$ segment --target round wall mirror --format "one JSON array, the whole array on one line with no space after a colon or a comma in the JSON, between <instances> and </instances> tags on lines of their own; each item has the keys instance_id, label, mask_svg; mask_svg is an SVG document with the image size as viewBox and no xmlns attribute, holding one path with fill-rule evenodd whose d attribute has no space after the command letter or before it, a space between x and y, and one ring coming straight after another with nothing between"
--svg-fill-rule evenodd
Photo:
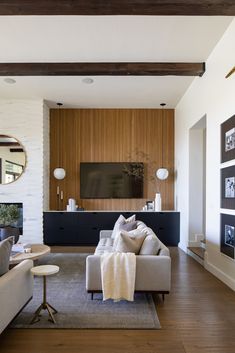
<instances>
[{"instance_id":1,"label":"round wall mirror","mask_svg":"<svg viewBox=\"0 0 235 353\"><path fill-rule=\"evenodd\" d=\"M26 162L26 154L23 147L18 140L10 136L4 135L0 135L0 184L8 184L13 182L17 180L22 174L25 168Z\"/></svg>"}]
</instances>

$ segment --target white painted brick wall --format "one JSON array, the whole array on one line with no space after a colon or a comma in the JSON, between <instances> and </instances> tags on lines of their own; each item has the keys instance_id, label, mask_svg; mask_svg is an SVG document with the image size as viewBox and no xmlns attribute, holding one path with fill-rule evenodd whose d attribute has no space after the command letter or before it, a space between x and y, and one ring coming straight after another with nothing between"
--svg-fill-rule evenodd
<instances>
[{"instance_id":1,"label":"white painted brick wall","mask_svg":"<svg viewBox=\"0 0 235 353\"><path fill-rule=\"evenodd\" d=\"M4 134L13 136L21 142L25 149L26 153L26 168L24 173L18 180L11 184L5 185L0 185L0 202L22 202L24 207L23 242L40 243L43 241L42 217L43 213L43 207L47 208L48 198L48 183L49 139L48 118L49 114L48 110L44 105L43 100L0 100L0 134ZM45 188L45 197L43 196ZM44 174L44 167L46 171Z\"/></svg>"}]
</instances>

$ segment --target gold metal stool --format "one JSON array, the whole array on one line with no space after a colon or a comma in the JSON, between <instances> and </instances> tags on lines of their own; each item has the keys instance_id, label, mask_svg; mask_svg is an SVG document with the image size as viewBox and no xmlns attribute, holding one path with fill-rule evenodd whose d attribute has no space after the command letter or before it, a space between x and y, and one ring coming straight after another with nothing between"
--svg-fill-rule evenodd
<instances>
[{"instance_id":1,"label":"gold metal stool","mask_svg":"<svg viewBox=\"0 0 235 353\"><path fill-rule=\"evenodd\" d=\"M50 321L54 323L56 323L56 321L53 314L57 314L57 310L50 305L47 301L46 294L46 277L50 275L52 275L59 272L59 267L54 265L40 265L42 266L37 266L32 268L31 271L34 276L43 276L43 301L42 303L35 312L34 316L30 323L31 324L33 324L39 321L40 321L40 314L41 310L47 310L50 317Z\"/></svg>"}]
</instances>

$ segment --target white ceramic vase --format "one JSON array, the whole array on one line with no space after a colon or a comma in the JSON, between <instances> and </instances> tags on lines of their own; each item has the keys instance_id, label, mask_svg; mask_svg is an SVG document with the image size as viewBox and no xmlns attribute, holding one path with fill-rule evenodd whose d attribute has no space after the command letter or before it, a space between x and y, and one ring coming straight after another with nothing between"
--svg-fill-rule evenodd
<instances>
[{"instance_id":1,"label":"white ceramic vase","mask_svg":"<svg viewBox=\"0 0 235 353\"><path fill-rule=\"evenodd\" d=\"M155 207L155 211L157 212L160 212L161 210L161 195L160 193L156 193L155 198L155 205L154 203Z\"/></svg>"}]
</instances>

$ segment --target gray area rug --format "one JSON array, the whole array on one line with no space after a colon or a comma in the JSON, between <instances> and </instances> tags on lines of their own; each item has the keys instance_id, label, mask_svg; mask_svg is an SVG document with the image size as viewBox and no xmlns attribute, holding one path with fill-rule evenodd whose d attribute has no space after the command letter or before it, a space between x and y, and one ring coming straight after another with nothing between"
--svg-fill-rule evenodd
<instances>
[{"instance_id":1,"label":"gray area rug","mask_svg":"<svg viewBox=\"0 0 235 353\"><path fill-rule=\"evenodd\" d=\"M41 304L42 296L43 281L41 277L34 277L34 295L31 301L11 324L12 328L74 328L83 329L87 328L94 329L157 329L161 328L151 294L135 294L135 302L122 301L115 303L111 300L105 301L102 300L102 294L94 294L93 302L90 295L85 291L85 262L87 254L49 254L39 261L38 265L43 264L54 264L60 266L60 273L47 277L47 301L59 311L55 316L57 322L55 325L48 320L48 315L46 311L42 311L42 315L40 321L32 325L29 324L37 307Z\"/></svg>"}]
</instances>

